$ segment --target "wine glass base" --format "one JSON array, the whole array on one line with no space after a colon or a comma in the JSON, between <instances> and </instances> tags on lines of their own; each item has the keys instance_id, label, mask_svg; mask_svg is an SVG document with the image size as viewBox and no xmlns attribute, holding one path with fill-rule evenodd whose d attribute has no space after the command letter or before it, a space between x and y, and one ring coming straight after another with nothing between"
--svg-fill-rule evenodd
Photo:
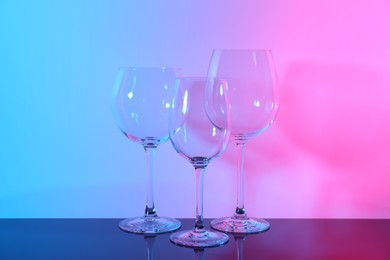
<instances>
[{"instance_id":1,"label":"wine glass base","mask_svg":"<svg viewBox=\"0 0 390 260\"><path fill-rule=\"evenodd\" d=\"M126 232L130 233L139 234L157 234L168 233L176 230L181 227L181 222L175 219L171 218L155 216L156 217L149 216L147 217L143 216L141 217L130 218L122 220L119 224L119 228Z\"/></svg>"},{"instance_id":2,"label":"wine glass base","mask_svg":"<svg viewBox=\"0 0 390 260\"><path fill-rule=\"evenodd\" d=\"M263 219L245 217L241 217L231 216L233 217L220 218L212 220L210 224L213 229L224 232L228 233L237 234L250 234L259 233L267 231L270 227L270 223Z\"/></svg>"},{"instance_id":3,"label":"wine glass base","mask_svg":"<svg viewBox=\"0 0 390 260\"><path fill-rule=\"evenodd\" d=\"M208 230L201 232L196 232L193 230L183 230L185 231L174 232L170 237L170 241L175 244L180 246L194 248L201 248L216 247L224 245L228 242L229 238L226 234L220 232Z\"/></svg>"}]
</instances>

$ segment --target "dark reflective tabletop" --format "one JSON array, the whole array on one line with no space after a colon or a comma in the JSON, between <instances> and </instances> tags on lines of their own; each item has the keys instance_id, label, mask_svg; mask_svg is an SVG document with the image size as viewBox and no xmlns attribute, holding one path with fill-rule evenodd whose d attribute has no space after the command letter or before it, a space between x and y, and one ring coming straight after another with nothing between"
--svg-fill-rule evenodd
<instances>
[{"instance_id":1,"label":"dark reflective tabletop","mask_svg":"<svg viewBox=\"0 0 390 260\"><path fill-rule=\"evenodd\" d=\"M222 247L206 249L202 252L195 252L191 249L176 246L169 241L169 234L159 235L153 238L146 238L141 235L134 235L123 232L118 227L119 219L0 219L0 259L148 259L148 252L151 259L222 259L247 259L362 259L390 259L390 220L348 219L269 219L272 228L265 233L254 235L249 235L244 238L234 238L231 234L229 243ZM184 229L191 228L194 221L190 219L181 219ZM207 228L210 220L206 220Z\"/></svg>"}]
</instances>

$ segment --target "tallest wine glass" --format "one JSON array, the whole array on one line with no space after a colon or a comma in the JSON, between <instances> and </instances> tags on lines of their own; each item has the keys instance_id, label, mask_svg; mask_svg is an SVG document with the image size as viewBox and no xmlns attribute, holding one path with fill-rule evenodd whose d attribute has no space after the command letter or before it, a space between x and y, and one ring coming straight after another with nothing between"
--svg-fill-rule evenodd
<instances>
[{"instance_id":1,"label":"tallest wine glass","mask_svg":"<svg viewBox=\"0 0 390 260\"><path fill-rule=\"evenodd\" d=\"M238 151L238 171L237 194L237 205L234 215L230 217L217 219L212 221L211 225L214 229L230 233L243 234L258 233L268 230L270 226L268 222L262 219L248 217L244 208L244 149L247 142L258 135L270 126L274 121L278 108L278 93L276 72L270 50L214 50L210 61L208 73L210 77L221 77L227 80L230 99L232 127L230 140L235 143Z\"/></svg>"},{"instance_id":2,"label":"tallest wine glass","mask_svg":"<svg viewBox=\"0 0 390 260\"><path fill-rule=\"evenodd\" d=\"M114 117L117 124L126 137L133 141L142 145L146 153L148 173L148 186L146 207L144 216L125 219L119 223L119 227L123 230L131 233L146 234L157 234L169 232L180 228L181 224L178 220L171 218L161 217L157 215L154 203L153 186L153 179L154 157L155 151L158 145L169 140L168 118L173 89L177 71L176 69L163 67L159 68L132 68L128 67L119 69L113 91L112 102L112 108Z\"/></svg>"}]
</instances>

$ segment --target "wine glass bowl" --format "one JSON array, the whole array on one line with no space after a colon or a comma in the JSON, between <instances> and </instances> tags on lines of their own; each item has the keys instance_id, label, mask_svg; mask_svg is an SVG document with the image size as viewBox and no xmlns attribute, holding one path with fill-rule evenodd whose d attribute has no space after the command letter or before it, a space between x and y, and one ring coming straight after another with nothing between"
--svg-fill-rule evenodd
<instances>
[{"instance_id":1,"label":"wine glass bowl","mask_svg":"<svg viewBox=\"0 0 390 260\"><path fill-rule=\"evenodd\" d=\"M232 124L231 137L231 141L236 143L238 154L237 206L234 214L230 217L217 219L212 221L211 225L214 229L225 232L239 234L245 234L262 232L268 230L270 226L268 222L262 219L250 218L246 215L244 207L244 171L243 164L245 144L268 128L273 122L276 116L278 109L279 95L277 85L277 79L275 67L273 63L272 55L270 50L214 50L211 59L209 66L208 73L209 77L221 77L227 79L230 100L231 118Z\"/></svg>"},{"instance_id":2,"label":"wine glass bowl","mask_svg":"<svg viewBox=\"0 0 390 260\"><path fill-rule=\"evenodd\" d=\"M222 233L205 229L203 221L203 178L204 172L208 164L222 153L225 149L230 136L230 116L229 103L226 88L226 81L215 78L190 78L177 78L169 123L169 132L171 141L176 151L183 157L192 164L195 169L196 177L196 219L194 229L175 232L170 236L170 240L175 244L188 247L199 248L220 246L228 242L228 236Z\"/></svg>"},{"instance_id":3,"label":"wine glass bowl","mask_svg":"<svg viewBox=\"0 0 390 260\"><path fill-rule=\"evenodd\" d=\"M276 71L273 64L272 55L269 50L214 50L209 67L209 77L220 77L227 80L231 109L232 131L232 137L237 140L245 139L246 141L255 137L270 126L275 118L278 108L278 96Z\"/></svg>"},{"instance_id":4,"label":"wine glass bowl","mask_svg":"<svg viewBox=\"0 0 390 260\"><path fill-rule=\"evenodd\" d=\"M177 152L191 162L195 160L199 160L203 157L206 163L217 157L226 146L230 132L228 129L227 108L223 108L226 104L224 93L222 95L215 93L217 91L206 93L206 89L215 89L224 87L225 81L218 79L196 78L178 78L177 84L180 84L175 94L175 98L172 118L170 126L170 135L173 146ZM204 100L206 95L210 96L213 100ZM217 112L221 116L216 116ZM221 82L213 82L217 80Z\"/></svg>"},{"instance_id":5,"label":"wine glass bowl","mask_svg":"<svg viewBox=\"0 0 390 260\"><path fill-rule=\"evenodd\" d=\"M177 73L175 68L132 68L120 68L117 74L117 79L115 83L113 94L113 113L116 123L124 134L133 141L141 144L148 143L158 144L168 141L169 137L167 126L169 110L174 81Z\"/></svg>"},{"instance_id":6,"label":"wine glass bowl","mask_svg":"<svg viewBox=\"0 0 390 260\"><path fill-rule=\"evenodd\" d=\"M159 68L134 68L128 67L119 69L112 93L112 112L117 125L127 138L142 145L146 153L146 157L148 172L148 186L145 212L144 216L130 218L123 220L119 223L119 227L126 232L141 234L157 234L170 232L179 229L181 224L178 220L166 217L161 217L157 215L154 203L153 177L154 173L154 156L157 146L169 140L168 120L174 82L177 75L177 69L163 67Z\"/></svg>"}]
</instances>

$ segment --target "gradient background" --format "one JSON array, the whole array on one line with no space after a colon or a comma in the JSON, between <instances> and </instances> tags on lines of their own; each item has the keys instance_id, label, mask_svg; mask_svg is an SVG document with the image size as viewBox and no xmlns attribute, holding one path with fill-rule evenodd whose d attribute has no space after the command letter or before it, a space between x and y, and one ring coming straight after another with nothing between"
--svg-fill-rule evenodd
<instances>
[{"instance_id":1,"label":"gradient background","mask_svg":"<svg viewBox=\"0 0 390 260\"><path fill-rule=\"evenodd\" d=\"M310 0L288 0L258 1L226 0L106 1L32 1L0 0L0 133L0 217L124 217L142 214L145 206L145 159L142 147L126 139L115 125L110 112L109 100L117 69L121 66L180 66L187 75L205 75L212 50L216 48L272 48L279 76L281 95L280 112L274 125L247 145L246 160L246 209L250 215L269 218L390 218L390 2L386 0L357 1L345 0L314 1ZM193 217L195 209L195 177L191 165L175 153L169 142L158 148L156 155L155 200L159 214L177 217ZM205 182L205 217L217 217L232 214L235 206L235 146L229 145L227 152L207 168Z\"/></svg>"}]
</instances>

